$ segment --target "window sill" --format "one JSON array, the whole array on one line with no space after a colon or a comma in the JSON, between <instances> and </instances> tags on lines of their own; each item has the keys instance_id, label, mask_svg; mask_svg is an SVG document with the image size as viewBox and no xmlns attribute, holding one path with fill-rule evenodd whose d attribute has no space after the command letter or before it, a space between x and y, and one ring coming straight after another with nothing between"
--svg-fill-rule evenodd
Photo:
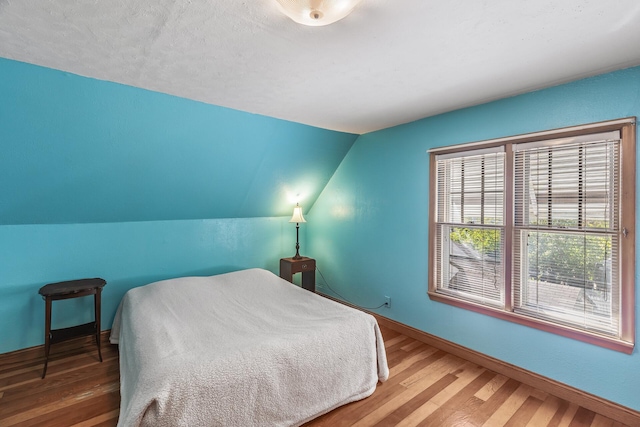
<instances>
[{"instance_id":1,"label":"window sill","mask_svg":"<svg viewBox=\"0 0 640 427\"><path fill-rule=\"evenodd\" d=\"M465 309L522 325L534 328L591 344L627 354L632 354L634 347L633 343L590 333L569 327L522 315L454 298L434 292L430 291L428 293L431 300Z\"/></svg>"}]
</instances>

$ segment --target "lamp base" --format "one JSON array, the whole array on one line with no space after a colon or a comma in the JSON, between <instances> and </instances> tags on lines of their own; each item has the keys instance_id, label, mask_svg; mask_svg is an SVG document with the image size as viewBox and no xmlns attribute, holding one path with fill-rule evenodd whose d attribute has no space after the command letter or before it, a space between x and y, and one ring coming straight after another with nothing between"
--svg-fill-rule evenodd
<instances>
[{"instance_id":1,"label":"lamp base","mask_svg":"<svg viewBox=\"0 0 640 427\"><path fill-rule=\"evenodd\" d=\"M299 260L303 257L301 255L300 257L299 250L300 247L299 242L299 225L300 224L296 223L296 255L291 258L295 260Z\"/></svg>"}]
</instances>

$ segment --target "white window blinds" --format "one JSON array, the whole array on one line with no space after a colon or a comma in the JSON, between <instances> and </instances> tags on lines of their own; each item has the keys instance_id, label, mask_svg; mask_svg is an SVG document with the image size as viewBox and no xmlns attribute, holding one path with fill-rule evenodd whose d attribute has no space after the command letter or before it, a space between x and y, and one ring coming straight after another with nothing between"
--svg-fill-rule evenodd
<instances>
[{"instance_id":1,"label":"white window blinds","mask_svg":"<svg viewBox=\"0 0 640 427\"><path fill-rule=\"evenodd\" d=\"M524 314L611 336L619 336L619 307L620 293L616 273L618 265L618 216L619 132L604 134L586 135L577 140L563 140L559 143L549 142L515 145L515 170L514 297L514 310Z\"/></svg>"},{"instance_id":2,"label":"white window blinds","mask_svg":"<svg viewBox=\"0 0 640 427\"><path fill-rule=\"evenodd\" d=\"M437 238L436 273L438 277L438 291L481 304L500 306L504 300L504 287L502 254L504 246L503 210L504 206L504 152L501 147L497 149L479 150L470 152L436 156L437 178Z\"/></svg>"}]
</instances>

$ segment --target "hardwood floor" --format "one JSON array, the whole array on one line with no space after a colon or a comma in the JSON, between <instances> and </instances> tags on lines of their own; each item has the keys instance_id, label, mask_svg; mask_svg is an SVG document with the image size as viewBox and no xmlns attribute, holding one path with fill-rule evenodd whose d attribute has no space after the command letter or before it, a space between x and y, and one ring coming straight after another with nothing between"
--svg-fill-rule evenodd
<instances>
[{"instance_id":1,"label":"hardwood floor","mask_svg":"<svg viewBox=\"0 0 640 427\"><path fill-rule=\"evenodd\" d=\"M491 371L389 329L382 326L391 374L388 381L379 385L374 394L366 399L343 406L308 423L305 427L332 426L561 426L623 427L620 423ZM103 333L103 363L99 362L95 345L88 339L82 339L53 346L46 378L42 381L43 348L29 349L0 356L0 426L39 426L66 427L115 426L118 418L119 398L119 372L117 347L108 344L107 335Z\"/></svg>"},{"instance_id":2,"label":"hardwood floor","mask_svg":"<svg viewBox=\"0 0 640 427\"><path fill-rule=\"evenodd\" d=\"M119 372L117 347L108 344L107 335L103 333L102 349L103 363L99 362L96 345L88 338L83 338L58 344L52 346L46 378L41 379L44 358L42 348L31 349L0 355L0 427L17 426L23 427L36 426L68 427L73 426L116 426L119 412Z\"/></svg>"}]
</instances>

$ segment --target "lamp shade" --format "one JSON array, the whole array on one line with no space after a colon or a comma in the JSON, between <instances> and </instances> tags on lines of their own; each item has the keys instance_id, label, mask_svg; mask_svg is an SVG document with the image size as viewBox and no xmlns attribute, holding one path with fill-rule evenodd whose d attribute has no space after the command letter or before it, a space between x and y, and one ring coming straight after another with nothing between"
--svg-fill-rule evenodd
<instances>
[{"instance_id":1,"label":"lamp shade","mask_svg":"<svg viewBox=\"0 0 640 427\"><path fill-rule=\"evenodd\" d=\"M362 0L276 0L279 5L282 12L294 21L301 24L311 26L324 26L335 22L347 16Z\"/></svg>"},{"instance_id":2,"label":"lamp shade","mask_svg":"<svg viewBox=\"0 0 640 427\"><path fill-rule=\"evenodd\" d=\"M293 214L291 220L288 222L293 223L306 223L306 221L303 216L302 211L302 207L298 206L297 204L294 208Z\"/></svg>"}]
</instances>

